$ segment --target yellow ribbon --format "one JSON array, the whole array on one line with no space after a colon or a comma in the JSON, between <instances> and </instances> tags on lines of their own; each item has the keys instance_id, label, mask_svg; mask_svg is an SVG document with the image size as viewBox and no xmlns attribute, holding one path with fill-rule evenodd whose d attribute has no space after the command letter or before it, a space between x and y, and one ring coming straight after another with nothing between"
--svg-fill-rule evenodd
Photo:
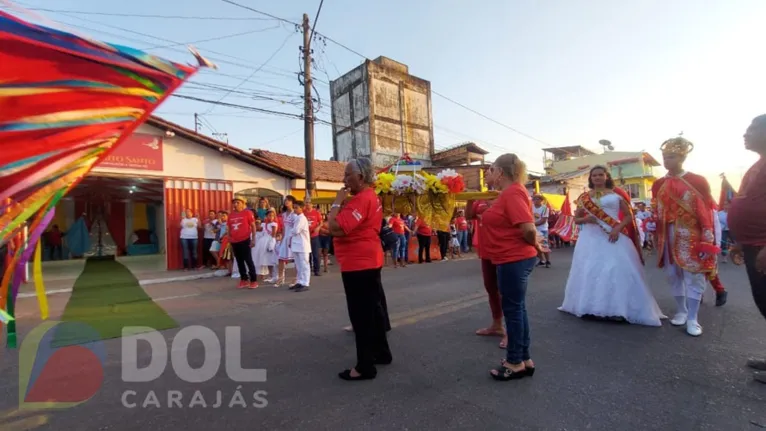
<instances>
[{"instance_id":1,"label":"yellow ribbon","mask_svg":"<svg viewBox=\"0 0 766 431\"><path fill-rule=\"evenodd\" d=\"M35 288L40 310L41 318L43 320L47 320L49 316L49 309L42 273L42 242L40 239L37 243L34 257L33 270L33 276Z\"/></svg>"}]
</instances>

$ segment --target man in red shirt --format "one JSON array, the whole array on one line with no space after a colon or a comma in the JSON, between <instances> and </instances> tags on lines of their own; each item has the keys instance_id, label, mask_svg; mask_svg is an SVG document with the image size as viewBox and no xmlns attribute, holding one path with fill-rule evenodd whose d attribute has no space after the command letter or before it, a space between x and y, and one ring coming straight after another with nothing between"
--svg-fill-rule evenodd
<instances>
[{"instance_id":1,"label":"man in red shirt","mask_svg":"<svg viewBox=\"0 0 766 431\"><path fill-rule=\"evenodd\" d=\"M747 172L743 178L739 192L731 201L727 220L730 232L736 243L730 252L734 264L740 264L744 260L754 300L762 315L766 318L766 115L762 115L754 119L744 135L745 147L761 157ZM757 382L766 383L766 359L752 359L748 361L748 366L756 371L754 377Z\"/></svg>"},{"instance_id":2,"label":"man in red shirt","mask_svg":"<svg viewBox=\"0 0 766 431\"><path fill-rule=\"evenodd\" d=\"M303 214L308 219L311 244L311 264L315 276L320 276L320 253L321 247L319 238L319 234L322 223L322 217L320 212L311 203L306 202Z\"/></svg>"},{"instance_id":3,"label":"man in red shirt","mask_svg":"<svg viewBox=\"0 0 766 431\"><path fill-rule=\"evenodd\" d=\"M236 197L232 200L234 211L230 213L228 219L229 235L232 251L234 255L241 278L238 288L246 288L254 289L258 287L256 271L252 256L252 249L255 244L255 240L256 226L254 213L250 210L246 208L246 202L244 198L240 197Z\"/></svg>"},{"instance_id":4,"label":"man in red shirt","mask_svg":"<svg viewBox=\"0 0 766 431\"><path fill-rule=\"evenodd\" d=\"M457 232L457 237L460 244L461 250L464 253L468 252L468 232L469 226L463 210L459 210L455 221Z\"/></svg>"}]
</instances>

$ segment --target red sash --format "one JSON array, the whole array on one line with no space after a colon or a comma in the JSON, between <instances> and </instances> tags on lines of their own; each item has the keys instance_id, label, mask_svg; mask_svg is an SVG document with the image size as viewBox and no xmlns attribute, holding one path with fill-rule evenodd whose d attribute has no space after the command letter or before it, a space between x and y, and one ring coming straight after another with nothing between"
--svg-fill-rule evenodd
<instances>
[{"instance_id":1,"label":"red sash","mask_svg":"<svg viewBox=\"0 0 766 431\"><path fill-rule=\"evenodd\" d=\"M620 222L610 216L597 204L593 200L589 193L583 193L580 199L584 209L593 215L598 219L613 228L619 225ZM643 265L644 263L642 251L642 246L633 214L632 209L630 209L630 205L627 206L630 210L628 214L624 214L624 217L630 217L631 223L627 225L622 229L621 233L630 239L635 246L642 263ZM620 193L614 193L622 199L626 200Z\"/></svg>"}]
</instances>

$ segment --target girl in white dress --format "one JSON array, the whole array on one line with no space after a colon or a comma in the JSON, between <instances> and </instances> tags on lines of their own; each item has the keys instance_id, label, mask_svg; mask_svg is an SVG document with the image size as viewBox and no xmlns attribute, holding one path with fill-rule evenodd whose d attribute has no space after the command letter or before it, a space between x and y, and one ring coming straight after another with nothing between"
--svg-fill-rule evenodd
<instances>
[{"instance_id":1,"label":"girl in white dress","mask_svg":"<svg viewBox=\"0 0 766 431\"><path fill-rule=\"evenodd\" d=\"M267 283L274 283L277 281L274 269L276 262L276 239L278 224L274 221L275 217L275 211L271 208L268 212L262 225L262 231L260 236L256 243L255 250L255 261L257 275L258 274L268 278L264 280Z\"/></svg>"},{"instance_id":2,"label":"girl in white dress","mask_svg":"<svg viewBox=\"0 0 766 431\"><path fill-rule=\"evenodd\" d=\"M575 217L575 222L582 225L575 249L563 303L559 310L581 317L586 316L614 320L624 320L634 324L661 326L661 319L665 318L646 283L639 240L629 200L614 185L608 170L600 165L590 170L589 181L590 191L580 196L577 201L578 208Z\"/></svg>"},{"instance_id":3,"label":"girl in white dress","mask_svg":"<svg viewBox=\"0 0 766 431\"><path fill-rule=\"evenodd\" d=\"M285 198L284 209L282 215L283 231L280 237L280 241L277 249L278 265L278 279L276 283L277 286L285 283L285 279L286 265L293 261L292 251L290 249L288 240L292 235L295 223L295 215L293 209L293 205L296 200L293 196L289 195Z\"/></svg>"}]
</instances>

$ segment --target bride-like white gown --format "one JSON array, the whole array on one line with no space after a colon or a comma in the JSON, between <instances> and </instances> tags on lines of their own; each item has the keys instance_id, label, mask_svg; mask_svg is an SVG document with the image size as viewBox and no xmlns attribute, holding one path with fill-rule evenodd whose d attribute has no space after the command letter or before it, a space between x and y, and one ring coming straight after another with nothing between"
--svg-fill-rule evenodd
<instances>
[{"instance_id":1,"label":"bride-like white gown","mask_svg":"<svg viewBox=\"0 0 766 431\"><path fill-rule=\"evenodd\" d=\"M661 326L661 319L666 318L662 313L646 282L643 266L638 251L631 240L622 233L615 243L609 242L607 233L598 224L586 224L582 226L576 244L570 273L567 281L564 301L559 310L573 314L579 317L586 315L608 318L613 317L621 317L631 323L652 326ZM621 197L613 193L600 197L598 204L610 217L618 220ZM607 231L612 231L608 224L599 222Z\"/></svg>"}]
</instances>

